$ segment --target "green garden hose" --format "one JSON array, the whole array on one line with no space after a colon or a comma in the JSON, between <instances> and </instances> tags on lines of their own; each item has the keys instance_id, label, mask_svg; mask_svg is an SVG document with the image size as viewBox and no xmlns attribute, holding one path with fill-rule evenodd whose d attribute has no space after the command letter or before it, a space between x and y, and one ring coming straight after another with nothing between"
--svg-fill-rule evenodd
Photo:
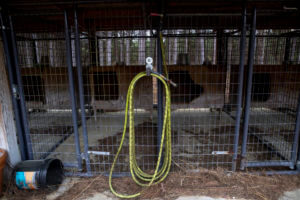
<instances>
[{"instance_id":1,"label":"green garden hose","mask_svg":"<svg viewBox=\"0 0 300 200\"><path fill-rule=\"evenodd\" d=\"M121 194L115 191L112 185L112 176L115 165L123 145L126 133L127 125L128 111L129 113L129 159L130 169L131 175L134 181L139 185L148 187L159 183L163 181L167 176L170 170L171 164L171 110L170 106L171 104L170 91L169 86L163 75L155 73L151 73L151 76L155 77L161 81L164 84L166 97L163 126L159 154L154 173L153 174L149 174L141 170L137 163L136 157L135 146L134 118L133 94L135 85L137 81L143 77L147 76L145 72L141 72L134 77L130 84L127 95L125 114L125 119L123 133L119 147L111 168L109 176L109 185L112 193L118 197L123 198L133 198L139 196L141 192L135 194L127 195ZM163 163L161 167L160 166L164 144L165 144L165 150Z\"/></svg>"},{"instance_id":2,"label":"green garden hose","mask_svg":"<svg viewBox=\"0 0 300 200\"><path fill-rule=\"evenodd\" d=\"M122 148L126 134L128 114L129 111L129 157L130 171L132 178L138 185L146 187L157 184L163 181L167 176L170 170L171 164L171 155L172 151L171 146L171 101L169 83L175 86L177 85L168 79L168 75L163 45L162 34L160 34L160 43L162 51L162 57L164 69L166 77L156 72L152 72L149 74L153 77L155 77L162 82L165 88L166 99L165 105L163 125L161 137L159 153L154 173L153 174L149 174L145 172L138 166L136 158L135 143L134 120L134 114L133 95L136 82L143 77L147 76L147 72L142 72L136 75L131 82L128 90L126 102L125 113L125 119L121 141L116 155L112 164L109 176L109 185L112 193L118 197L123 198L133 198L139 196L141 192L134 194L129 195L116 192L112 185L112 176L115 165ZM163 149L165 150L163 163L160 167L162 157L162 153Z\"/></svg>"}]
</instances>

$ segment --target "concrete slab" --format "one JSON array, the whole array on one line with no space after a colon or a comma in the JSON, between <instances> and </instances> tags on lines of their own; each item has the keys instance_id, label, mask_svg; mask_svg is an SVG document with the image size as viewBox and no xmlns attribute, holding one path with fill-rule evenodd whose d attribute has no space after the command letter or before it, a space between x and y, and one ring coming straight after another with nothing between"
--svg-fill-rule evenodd
<instances>
[{"instance_id":1,"label":"concrete slab","mask_svg":"<svg viewBox=\"0 0 300 200\"><path fill-rule=\"evenodd\" d=\"M238 199L234 198L230 199L226 198L215 198L204 196L183 196L176 199L177 200L234 200L232 199L237 200L246 200L244 199Z\"/></svg>"},{"instance_id":2,"label":"concrete slab","mask_svg":"<svg viewBox=\"0 0 300 200\"><path fill-rule=\"evenodd\" d=\"M97 193L90 197L84 198L79 200L119 200L119 198L113 197L112 198L112 194L110 192L106 191L102 193Z\"/></svg>"},{"instance_id":3,"label":"concrete slab","mask_svg":"<svg viewBox=\"0 0 300 200\"><path fill-rule=\"evenodd\" d=\"M90 197L79 199L82 200L114 200L118 200L119 198L114 197L110 196L113 195L108 191L103 192L105 193L97 193ZM205 196L183 196L176 199L177 200L245 200L247 199L242 199L230 198L232 199L224 198L216 198ZM152 200L163 200L163 198L154 198L156 199L151 199ZM150 199L146 199L146 200L150 200Z\"/></svg>"},{"instance_id":4,"label":"concrete slab","mask_svg":"<svg viewBox=\"0 0 300 200\"><path fill-rule=\"evenodd\" d=\"M219 110L206 108L192 109L187 108L185 109L172 110L172 130L176 132L178 142L173 144L174 157L183 162L187 162L191 165L191 160L195 160L194 167L198 167L202 164L206 165L207 162L222 164L226 167L231 165L232 160L230 155L225 153L231 152L233 147L233 142L235 121L227 114ZM279 151L288 158L291 152L291 146L290 142L284 140L283 134L289 134L294 129L292 117L287 116L282 113L268 109L251 109L250 124L257 128L256 135L260 135L271 146ZM110 137L122 132L124 120L124 110L117 112L111 112L97 113L96 117L92 117L87 120L88 144L90 149L99 147L99 140ZM75 138L73 133L49 156L61 159L66 163L77 163L75 151ZM156 110L148 111L141 109L135 110L135 127L147 121L157 122L157 114ZM247 161L258 161L263 153L269 155L266 148L259 149L254 143L247 146ZM84 147L82 127L79 127L81 153ZM91 151L90 159L100 157ZM272 154L271 160L278 160L277 154ZM48 145L44 143L38 147L45 147ZM70 124L69 120L60 120ZM54 142L49 140L46 143L52 144ZM56 140L55 136L51 139ZM240 153L240 147L237 152ZM47 140L47 135L44 136ZM36 139L41 140L42 138Z\"/></svg>"},{"instance_id":5,"label":"concrete slab","mask_svg":"<svg viewBox=\"0 0 300 200\"><path fill-rule=\"evenodd\" d=\"M65 138L70 137L73 132L72 114L71 111L66 110L52 111L42 112L35 112L29 114L29 125L30 129L33 152L35 153L34 156L35 159L39 159L52 149L54 145L55 145L64 140ZM73 151L74 152L75 150L69 151L71 152ZM74 158L75 160L75 155Z\"/></svg>"},{"instance_id":6,"label":"concrete slab","mask_svg":"<svg viewBox=\"0 0 300 200\"><path fill-rule=\"evenodd\" d=\"M299 189L292 191L288 191L284 193L285 194L278 199L280 200L299 200L300 198L300 189Z\"/></svg>"},{"instance_id":7,"label":"concrete slab","mask_svg":"<svg viewBox=\"0 0 300 200\"><path fill-rule=\"evenodd\" d=\"M72 188L75 183L80 179L78 178L65 178L64 180L57 190L53 192L46 196L46 200L53 200L57 199L57 198L65 193L71 188Z\"/></svg>"},{"instance_id":8,"label":"concrete slab","mask_svg":"<svg viewBox=\"0 0 300 200\"><path fill-rule=\"evenodd\" d=\"M123 130L124 118L124 111L119 112L115 112L97 113L97 118L91 117L87 122L88 143L89 147L98 146L98 140L111 136L115 135ZM73 133L69 138L62 143L53 153L48 156L50 157L59 158L65 162L72 163L77 163L75 153L75 138ZM139 110L139 111L135 113L135 124L136 126L142 123L148 119L152 115L147 112L143 110ZM82 127L80 127L78 131L79 133L80 147L82 153L84 149L84 144Z\"/></svg>"}]
</instances>

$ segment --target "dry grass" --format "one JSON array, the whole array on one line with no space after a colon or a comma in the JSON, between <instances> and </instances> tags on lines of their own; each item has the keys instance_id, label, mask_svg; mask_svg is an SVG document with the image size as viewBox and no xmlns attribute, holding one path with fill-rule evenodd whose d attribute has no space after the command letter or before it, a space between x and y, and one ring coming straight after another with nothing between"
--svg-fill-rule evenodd
<instances>
[{"instance_id":1,"label":"dry grass","mask_svg":"<svg viewBox=\"0 0 300 200\"><path fill-rule=\"evenodd\" d=\"M221 169L213 170L200 169L196 172L191 173L183 171L171 173L163 183L153 186L144 190L141 197L135 199L147 199L160 198L168 200L175 199L179 196L187 195L202 195L214 197L240 198L266 200L274 200L283 194L284 191L293 190L300 187L300 175L275 175L271 176L263 175L256 175L245 173L228 173ZM108 177L99 176L92 178L80 178L69 191L60 196L57 200L71 200L82 199L97 193L109 190L108 181ZM39 200L46 199L45 196L56 189L55 187L42 190L30 191L24 191L16 189L12 184L6 191L7 198L12 200L16 199L20 200L25 199ZM140 191L142 189L133 182L130 177L114 178L114 186L120 193L132 193Z\"/></svg>"}]
</instances>

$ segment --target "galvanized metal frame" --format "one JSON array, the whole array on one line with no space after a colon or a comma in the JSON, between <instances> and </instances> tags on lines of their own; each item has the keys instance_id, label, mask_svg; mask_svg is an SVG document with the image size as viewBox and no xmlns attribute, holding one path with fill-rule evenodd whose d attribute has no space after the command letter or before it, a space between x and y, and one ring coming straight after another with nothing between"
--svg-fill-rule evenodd
<instances>
[{"instance_id":1,"label":"galvanized metal frame","mask_svg":"<svg viewBox=\"0 0 300 200\"><path fill-rule=\"evenodd\" d=\"M84 146L84 152L86 163L87 173L91 173L90 161L88 151L88 138L86 121L85 106L84 97L83 78L82 72L80 44L80 40L78 24L77 10L75 8L74 11L74 16L75 36L75 44L76 62L77 74L78 78L79 96L81 115L81 123L83 132Z\"/></svg>"},{"instance_id":2,"label":"galvanized metal frame","mask_svg":"<svg viewBox=\"0 0 300 200\"><path fill-rule=\"evenodd\" d=\"M4 24L3 15L1 11L0 16L0 20L2 29L2 37L4 50L6 59L5 58L6 64L6 68L8 73L10 88L11 95L14 114L15 119L16 123L17 133L19 141L20 152L21 154L21 159L24 160L28 159L27 143L25 137L25 133L22 131L25 130L21 127L23 127L22 122L20 115L19 107L18 102L18 98L15 94L14 87L12 86L16 85L15 82L13 72L13 68L11 58L12 57L10 53L9 46L8 38L7 37L7 32L6 34L8 27Z\"/></svg>"},{"instance_id":3,"label":"galvanized metal frame","mask_svg":"<svg viewBox=\"0 0 300 200\"><path fill-rule=\"evenodd\" d=\"M66 10L65 9L64 14L65 33L66 45L67 64L68 70L69 87L72 109L72 115L74 132L75 140L76 154L78 165L79 170L82 170L82 162L80 146L80 142L78 130L78 122L77 109L75 95L74 79L73 77L72 62L71 43L69 30L68 19L68 14ZM81 112L85 112L84 110Z\"/></svg>"},{"instance_id":4,"label":"galvanized metal frame","mask_svg":"<svg viewBox=\"0 0 300 200\"><path fill-rule=\"evenodd\" d=\"M245 160L248 135L249 121L250 113L251 93L252 87L253 69L254 57L256 45L256 10L255 7L252 13L252 17L251 32L249 42L248 65L247 82L246 89L245 104L245 108L243 124L243 139L241 151L241 167L240 165L241 170L244 170Z\"/></svg>"},{"instance_id":5,"label":"galvanized metal frame","mask_svg":"<svg viewBox=\"0 0 300 200\"><path fill-rule=\"evenodd\" d=\"M13 28L13 24L11 16L9 16L10 31L11 37L11 41L13 56L14 65L15 69L16 80L17 86L18 87L14 88L18 90L17 93L19 97L21 113L22 122L26 140L28 155L28 159L34 159L33 154L32 146L30 136L30 132L29 132L27 112L26 108L22 82L20 68L19 69L18 52L17 47L14 30Z\"/></svg>"},{"instance_id":6,"label":"galvanized metal frame","mask_svg":"<svg viewBox=\"0 0 300 200\"><path fill-rule=\"evenodd\" d=\"M256 28L256 9L253 10L252 19L251 32L249 42L248 66L246 95L245 100L245 109L243 125L243 139L241 151L241 164L240 169L243 170L247 167L269 167L284 166L289 168L294 169L297 162L296 160L297 158L299 138L299 121L298 116L300 116L299 112L300 97L299 97L297 109L297 115L296 120L295 131L291 155L291 161L266 161L246 162L246 155L247 151L246 151L248 135L249 121L250 114L251 94L252 87L253 67L255 48L256 40L255 42ZM290 42L289 38L286 41L284 60L284 63L288 65ZM280 170L275 172L271 171L265 172L268 174L296 174L300 171L282 171ZM278 152L280 157L282 155Z\"/></svg>"},{"instance_id":7,"label":"galvanized metal frame","mask_svg":"<svg viewBox=\"0 0 300 200\"><path fill-rule=\"evenodd\" d=\"M299 137L299 121L298 116L300 116L299 112L300 97L299 97L297 109L297 115L296 119L295 132L293 142L291 157L291 161L276 161L246 162L246 151L248 135L249 121L250 112L251 96L252 83L253 71L253 66L255 47L256 41L255 43L256 23L256 9L253 10L252 20L251 33L249 41L248 67L246 95L245 100L245 109L243 125L243 138L241 154L241 164L240 169L243 170L247 167L268 167L285 166L294 169L296 162L298 149ZM295 174L300 172L298 171L279 171L281 170L275 172L271 171L265 172L268 174ZM288 54L289 50L289 46L290 40L286 39L287 42L285 50L284 63L288 64L287 63L289 58Z\"/></svg>"},{"instance_id":8,"label":"galvanized metal frame","mask_svg":"<svg viewBox=\"0 0 300 200\"><path fill-rule=\"evenodd\" d=\"M291 161L292 163L291 168L295 168L293 167L297 166L297 155L298 153L300 157L299 146L299 142L300 126L300 93L299 95L297 109L297 114L296 118L295 131L294 140L292 150ZM300 170L299 168L298 170Z\"/></svg>"},{"instance_id":9,"label":"galvanized metal frame","mask_svg":"<svg viewBox=\"0 0 300 200\"><path fill-rule=\"evenodd\" d=\"M236 108L235 127L234 146L233 154L232 167L232 172L236 170L238 151L239 135L240 130L240 126L242 107L242 99L243 87L244 67L245 52L246 36L246 15L247 11L245 6L243 7L242 16L241 34L240 45L240 55L239 70L238 89L237 101Z\"/></svg>"},{"instance_id":10,"label":"galvanized metal frame","mask_svg":"<svg viewBox=\"0 0 300 200\"><path fill-rule=\"evenodd\" d=\"M157 121L158 126L157 129L157 153L159 152L161 141L163 125L163 117L164 113L163 102L163 85L161 81L158 81L157 84L157 90L158 88L157 95L157 116L158 114ZM163 23L162 19L160 19L160 20L157 31L157 40L156 44L157 52L157 72L163 74L163 65L162 56L161 41L160 34L162 29ZM162 6L160 11L161 13L162 11Z\"/></svg>"},{"instance_id":11,"label":"galvanized metal frame","mask_svg":"<svg viewBox=\"0 0 300 200\"><path fill-rule=\"evenodd\" d=\"M246 18L247 14L245 8L243 8L242 17L241 36L230 35L229 37L240 38L240 47L238 88L237 93L236 113L235 117L231 116L235 121L234 140L232 164L232 171L235 171L237 167L237 163L239 142L239 137L241 122L243 122L243 140L241 156L242 156L242 162L240 167L242 170L246 167L286 166L292 168L297 164L297 159L300 122L300 96L299 98L292 152L291 153L292 161L279 161L245 162L247 139L249 133L249 123L253 69L255 45L256 17L256 10L254 9L252 16L252 24L250 37L249 41L248 68L245 102L245 113L243 121L242 119L242 105L243 91L244 73L245 52L246 42ZM67 60L69 83L69 87L72 104L72 115L74 131L76 154L78 165L74 165L74 163L64 163L69 167L78 167L80 171L83 168L82 157L83 156L86 162L87 173L76 173L80 176L90 176L92 172L88 150L89 150L87 126L87 121L88 117L85 111L85 105L83 79L82 65L81 62L80 33L78 29L77 10L74 11L75 27L75 38L70 37L67 12L64 11L65 33ZM160 24L155 36L132 36L110 37L97 37L97 39L133 38L151 38L156 37L157 67L158 72L163 73L160 40L159 34L162 30L162 24ZM79 122L75 96L76 96L73 73L72 58L72 48L70 43L73 38L75 42L76 63L78 80L81 123ZM157 139L157 143L159 147L161 136L162 121L163 111L163 91L160 82L158 82L157 105L158 120ZM162 36L167 37L197 37L214 38L215 36L197 34L181 34L177 35L167 33ZM80 143L80 138L78 128L82 124L83 139L84 141L84 152L81 156ZM273 173L297 173L297 171L292 170L290 171L278 171ZM50 151L52 151L61 143L66 139L62 138ZM127 173L119 173L121 174L115 173L114 176L122 176ZM18 126L19 126L18 130L23 128L20 122ZM51 152L49 152L42 157L48 156ZM25 134L25 136L29 136L31 134ZM58 38L59 41L64 39ZM36 40L44 40L40 38ZM9 56L9 52L7 52L7 56ZM271 174L274 172L267 172ZM18 120L23 121L23 119Z\"/></svg>"}]
</instances>

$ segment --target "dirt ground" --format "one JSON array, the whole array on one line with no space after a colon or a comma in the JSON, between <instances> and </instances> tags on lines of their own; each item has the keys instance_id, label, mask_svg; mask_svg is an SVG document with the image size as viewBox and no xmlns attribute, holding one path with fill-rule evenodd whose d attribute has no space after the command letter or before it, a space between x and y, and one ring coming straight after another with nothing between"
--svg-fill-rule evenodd
<instances>
[{"instance_id":1,"label":"dirt ground","mask_svg":"<svg viewBox=\"0 0 300 200\"><path fill-rule=\"evenodd\" d=\"M153 186L149 188L143 189L142 196L135 200L160 198L161 199L172 200L182 196L200 195L213 197L254 199L263 200L276 200L286 191L294 190L300 187L300 175L275 175L271 176L263 175L257 175L246 173L228 173L221 169L212 171L212 170L201 169L197 172L189 173L181 171L182 172L171 173L163 183ZM108 178L103 176L98 176L91 178L79 178L76 182L68 191L59 196L56 200L76 200L85 199L96 193L100 193L109 190L108 182ZM11 200L24 200L22 199L41 200L46 199L47 194L53 193L58 188L56 187L33 191L25 191L19 190L11 184L10 186L5 189L5 198ZM134 183L130 177L126 177L122 178L117 178L113 180L113 184L117 191L128 194L140 191L142 189Z\"/></svg>"}]
</instances>

